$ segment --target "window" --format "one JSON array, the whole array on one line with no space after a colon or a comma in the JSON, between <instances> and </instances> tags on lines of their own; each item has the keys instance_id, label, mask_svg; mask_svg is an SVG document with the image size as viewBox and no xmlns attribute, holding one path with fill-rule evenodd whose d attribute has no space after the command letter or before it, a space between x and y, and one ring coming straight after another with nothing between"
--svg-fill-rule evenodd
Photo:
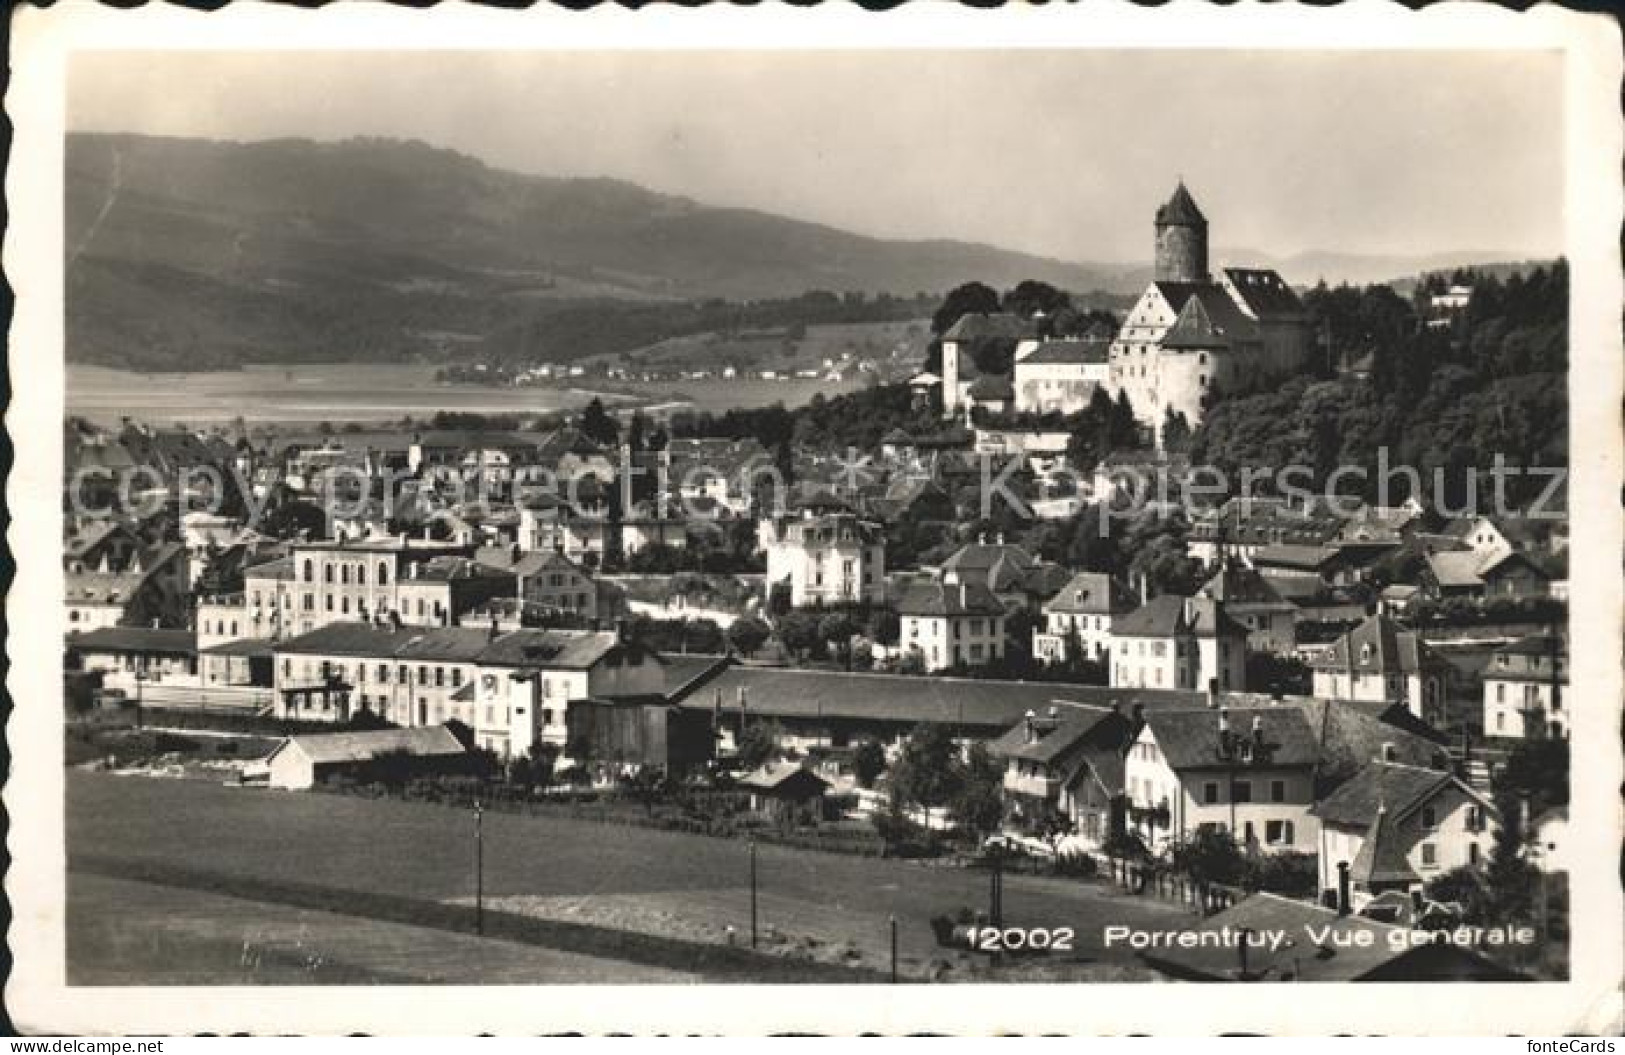
<instances>
[{"instance_id":1,"label":"window","mask_svg":"<svg viewBox=\"0 0 1625 1055\"><path fill-rule=\"evenodd\" d=\"M376 582L380 585L387 585L389 580L389 573L387 563L380 562L378 566Z\"/></svg>"},{"instance_id":2,"label":"window","mask_svg":"<svg viewBox=\"0 0 1625 1055\"><path fill-rule=\"evenodd\" d=\"M462 685L462 673L460 668L453 667L451 671L451 683L454 687Z\"/></svg>"},{"instance_id":3,"label":"window","mask_svg":"<svg viewBox=\"0 0 1625 1055\"><path fill-rule=\"evenodd\" d=\"M323 569L323 581L327 584L332 584L334 580L333 569L332 564L324 564Z\"/></svg>"},{"instance_id":4,"label":"window","mask_svg":"<svg viewBox=\"0 0 1625 1055\"><path fill-rule=\"evenodd\" d=\"M1282 803L1286 801L1286 788L1285 781L1281 780L1272 780L1270 784L1270 800L1274 803Z\"/></svg>"},{"instance_id":5,"label":"window","mask_svg":"<svg viewBox=\"0 0 1625 1055\"><path fill-rule=\"evenodd\" d=\"M1422 809L1422 824L1425 829L1432 829L1437 827L1437 815L1434 807L1429 806Z\"/></svg>"},{"instance_id":6,"label":"window","mask_svg":"<svg viewBox=\"0 0 1625 1055\"><path fill-rule=\"evenodd\" d=\"M1469 864L1476 865L1480 862L1481 856L1480 846L1476 843L1468 843L1468 860Z\"/></svg>"},{"instance_id":7,"label":"window","mask_svg":"<svg viewBox=\"0 0 1625 1055\"><path fill-rule=\"evenodd\" d=\"M356 581L358 585L366 585L366 573L365 564L357 565L356 574Z\"/></svg>"},{"instance_id":8,"label":"window","mask_svg":"<svg viewBox=\"0 0 1625 1055\"><path fill-rule=\"evenodd\" d=\"M1266 842L1271 845L1291 845L1294 840L1293 826L1291 821L1283 820L1268 820L1266 824Z\"/></svg>"},{"instance_id":9,"label":"window","mask_svg":"<svg viewBox=\"0 0 1625 1055\"><path fill-rule=\"evenodd\" d=\"M303 581L308 582L314 582L313 562L307 558L303 563Z\"/></svg>"},{"instance_id":10,"label":"window","mask_svg":"<svg viewBox=\"0 0 1625 1055\"><path fill-rule=\"evenodd\" d=\"M349 585L350 581L350 569L348 565L342 565L340 573L340 580L343 585Z\"/></svg>"},{"instance_id":11,"label":"window","mask_svg":"<svg viewBox=\"0 0 1625 1055\"><path fill-rule=\"evenodd\" d=\"M376 681L382 684L387 684L389 679L388 674L388 668L386 664L379 663L376 669Z\"/></svg>"},{"instance_id":12,"label":"window","mask_svg":"<svg viewBox=\"0 0 1625 1055\"><path fill-rule=\"evenodd\" d=\"M325 610L331 613L334 609L334 600L333 595L329 594L324 596Z\"/></svg>"},{"instance_id":13,"label":"window","mask_svg":"<svg viewBox=\"0 0 1625 1055\"><path fill-rule=\"evenodd\" d=\"M1219 799L1219 785L1215 782L1206 782L1203 786L1203 803L1209 805L1218 803Z\"/></svg>"},{"instance_id":14,"label":"window","mask_svg":"<svg viewBox=\"0 0 1625 1055\"><path fill-rule=\"evenodd\" d=\"M437 687L443 687L445 683L445 668L436 666L434 682Z\"/></svg>"},{"instance_id":15,"label":"window","mask_svg":"<svg viewBox=\"0 0 1625 1055\"><path fill-rule=\"evenodd\" d=\"M1252 802L1252 786L1250 781L1235 781L1232 786L1234 803L1243 804Z\"/></svg>"},{"instance_id":16,"label":"window","mask_svg":"<svg viewBox=\"0 0 1625 1055\"><path fill-rule=\"evenodd\" d=\"M1435 843L1429 842L1425 842L1421 844L1421 858L1422 866L1426 868L1433 868L1437 867L1437 847Z\"/></svg>"},{"instance_id":17,"label":"window","mask_svg":"<svg viewBox=\"0 0 1625 1055\"><path fill-rule=\"evenodd\" d=\"M417 672L417 680L419 685L426 685L428 682L428 667L420 665Z\"/></svg>"},{"instance_id":18,"label":"window","mask_svg":"<svg viewBox=\"0 0 1625 1055\"><path fill-rule=\"evenodd\" d=\"M1467 830L1473 832L1482 832L1485 826L1484 815L1480 806L1470 805L1466 812L1465 822Z\"/></svg>"}]
</instances>

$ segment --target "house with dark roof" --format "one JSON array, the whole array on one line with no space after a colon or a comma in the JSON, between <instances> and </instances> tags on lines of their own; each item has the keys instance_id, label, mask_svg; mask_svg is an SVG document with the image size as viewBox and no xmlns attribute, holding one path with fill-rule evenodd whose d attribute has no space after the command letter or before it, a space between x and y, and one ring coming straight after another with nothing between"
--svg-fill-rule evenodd
<instances>
[{"instance_id":1,"label":"house with dark roof","mask_svg":"<svg viewBox=\"0 0 1625 1055\"><path fill-rule=\"evenodd\" d=\"M1299 609L1275 588L1273 580L1246 566L1228 561L1197 591L1197 596L1223 603L1227 614L1247 629L1247 648L1251 651L1284 655L1292 654L1296 646L1296 626Z\"/></svg>"},{"instance_id":2,"label":"house with dark roof","mask_svg":"<svg viewBox=\"0 0 1625 1055\"><path fill-rule=\"evenodd\" d=\"M1427 882L1457 867L1478 867L1487 862L1493 844L1497 813L1491 803L1451 772L1376 759L1315 804L1313 811L1320 824L1319 883L1323 896L1337 897L1343 869L1347 869L1352 908L1358 910L1374 896L1390 891L1419 892Z\"/></svg>"},{"instance_id":3,"label":"house with dark roof","mask_svg":"<svg viewBox=\"0 0 1625 1055\"><path fill-rule=\"evenodd\" d=\"M1314 852L1317 830L1310 813L1321 750L1317 732L1301 709L1294 707L1265 707L1233 712L1224 706L1195 710L1151 710L1128 753L1124 771L1131 821L1148 846L1159 847L1187 840L1205 827L1230 832L1244 846L1262 851Z\"/></svg>"},{"instance_id":4,"label":"house with dark roof","mask_svg":"<svg viewBox=\"0 0 1625 1055\"><path fill-rule=\"evenodd\" d=\"M1113 835L1125 832L1126 803L1122 782L1124 756L1138 729L1140 719L1126 715L1115 700L1110 706L1072 702L1053 702L1040 713L1030 708L1014 726L988 745L989 753L1006 764L1003 786L1011 819L1018 825L1056 812L1070 820L1072 831L1092 846L1099 846Z\"/></svg>"},{"instance_id":5,"label":"house with dark roof","mask_svg":"<svg viewBox=\"0 0 1625 1055\"><path fill-rule=\"evenodd\" d=\"M954 418L962 414L973 385L983 376L976 366L974 352L979 344L989 341L1009 342L1017 357L1039 343L1037 325L1033 322L1011 313L966 313L942 334L941 406L943 418ZM1007 376L1003 384L1009 385Z\"/></svg>"},{"instance_id":6,"label":"house with dark roof","mask_svg":"<svg viewBox=\"0 0 1625 1055\"><path fill-rule=\"evenodd\" d=\"M65 646L70 662L82 670L104 672L104 685L131 688L137 682L196 684L197 671L197 639L193 630L132 626L110 626L68 635Z\"/></svg>"},{"instance_id":7,"label":"house with dark roof","mask_svg":"<svg viewBox=\"0 0 1625 1055\"><path fill-rule=\"evenodd\" d=\"M364 772L369 765L389 765L394 776L425 775L466 770L473 762L463 744L442 724L423 728L377 730L293 736L285 739L261 762L244 770L244 783L265 783L268 787L289 790L304 790L336 777Z\"/></svg>"},{"instance_id":8,"label":"house with dark roof","mask_svg":"<svg viewBox=\"0 0 1625 1055\"><path fill-rule=\"evenodd\" d=\"M885 535L879 523L857 516L843 501L837 511L824 511L819 499L796 514L765 519L758 526L758 540L766 552L766 580L770 589L783 583L793 607L823 604L883 603L885 596Z\"/></svg>"},{"instance_id":9,"label":"house with dark roof","mask_svg":"<svg viewBox=\"0 0 1625 1055\"><path fill-rule=\"evenodd\" d=\"M1468 549L1429 553L1420 581L1424 590L1431 598L1483 600L1498 598L1517 599L1551 595L1553 576L1536 556L1527 551L1507 549L1494 549L1486 553Z\"/></svg>"},{"instance_id":10,"label":"house with dark roof","mask_svg":"<svg viewBox=\"0 0 1625 1055\"><path fill-rule=\"evenodd\" d=\"M960 665L981 665L1004 658L1007 642L1005 604L983 583L961 579L955 582L918 582L910 585L896 606L901 621L899 643L907 653L917 656L927 672Z\"/></svg>"},{"instance_id":11,"label":"house with dark roof","mask_svg":"<svg viewBox=\"0 0 1625 1055\"><path fill-rule=\"evenodd\" d=\"M1204 597L1189 597L1167 594L1154 598L1133 611L1112 617L1110 679L1113 687L1173 688L1199 691L1211 687L1220 692L1245 690L1248 630L1229 615L1224 602Z\"/></svg>"},{"instance_id":12,"label":"house with dark roof","mask_svg":"<svg viewBox=\"0 0 1625 1055\"><path fill-rule=\"evenodd\" d=\"M1111 337L1104 327L1090 330L1083 338L1044 341L1016 359L1011 372L1015 411L1030 413L1076 413L1088 408L1096 391L1109 391L1110 377L1109 350Z\"/></svg>"},{"instance_id":13,"label":"house with dark roof","mask_svg":"<svg viewBox=\"0 0 1625 1055\"><path fill-rule=\"evenodd\" d=\"M598 617L597 584L585 569L557 551L523 551L517 545L509 547L483 547L475 551L474 558L480 564L513 574L517 587L517 602L520 617L540 618L555 614L568 614L590 622Z\"/></svg>"},{"instance_id":14,"label":"house with dark roof","mask_svg":"<svg viewBox=\"0 0 1625 1055\"><path fill-rule=\"evenodd\" d=\"M1568 691L1567 641L1558 635L1543 634L1524 637L1497 649L1482 672L1483 696L1483 731L1486 736L1500 738L1567 738L1572 722Z\"/></svg>"},{"instance_id":15,"label":"house with dark roof","mask_svg":"<svg viewBox=\"0 0 1625 1055\"><path fill-rule=\"evenodd\" d=\"M70 633L117 626L180 626L188 620L186 599L191 585L185 548L180 543L159 543L151 546L114 544L110 535L104 545L87 544L82 557L66 556L64 570L64 603Z\"/></svg>"},{"instance_id":16,"label":"house with dark roof","mask_svg":"<svg viewBox=\"0 0 1625 1055\"><path fill-rule=\"evenodd\" d=\"M1063 663L1075 657L1109 664L1112 640L1112 623L1115 618L1132 611L1137 605L1134 597L1126 585L1104 573L1082 572L1071 578L1060 591L1043 605L1044 623L1033 631L1033 656L1051 663Z\"/></svg>"},{"instance_id":17,"label":"house with dark roof","mask_svg":"<svg viewBox=\"0 0 1625 1055\"><path fill-rule=\"evenodd\" d=\"M1334 642L1331 648L1311 662L1314 695L1330 698L1404 704L1413 714L1432 724L1438 721L1450 668L1427 647L1419 633L1405 628L1386 615L1372 615Z\"/></svg>"}]
</instances>

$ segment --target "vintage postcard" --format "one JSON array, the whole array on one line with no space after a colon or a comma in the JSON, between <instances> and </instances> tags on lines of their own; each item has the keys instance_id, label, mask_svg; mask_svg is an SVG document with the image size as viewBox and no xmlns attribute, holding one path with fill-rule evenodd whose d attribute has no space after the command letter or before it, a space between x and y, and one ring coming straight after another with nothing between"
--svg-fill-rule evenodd
<instances>
[{"instance_id":1,"label":"vintage postcard","mask_svg":"<svg viewBox=\"0 0 1625 1055\"><path fill-rule=\"evenodd\" d=\"M216 13L71 5L14 13L5 273L13 288L10 657L10 1012L24 1031L77 1033L1008 1032L1563 1034L1621 1029L1621 353L1619 32L1612 20L1553 9L1173 5L1167 7L625 10L230 6Z\"/></svg>"}]
</instances>

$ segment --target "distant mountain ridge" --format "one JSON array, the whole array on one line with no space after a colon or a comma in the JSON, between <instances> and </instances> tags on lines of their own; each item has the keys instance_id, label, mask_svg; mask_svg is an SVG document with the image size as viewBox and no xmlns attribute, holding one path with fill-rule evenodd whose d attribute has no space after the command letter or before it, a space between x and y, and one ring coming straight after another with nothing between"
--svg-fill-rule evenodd
<instances>
[{"instance_id":1,"label":"distant mountain ridge","mask_svg":"<svg viewBox=\"0 0 1625 1055\"><path fill-rule=\"evenodd\" d=\"M750 210L710 206L613 179L530 176L496 169L463 154L413 141L361 138L332 143L290 139L243 143L117 134L72 133L65 144L68 358L143 369L237 365L247 361L350 360L468 354L496 335L533 323L565 304L767 298L798 295L810 289L937 294L973 278L1004 289L1031 277L1080 293L1136 294L1150 274L1147 264L1070 263L962 241L890 241ZM1307 283L1318 277L1283 264L1288 281Z\"/></svg>"}]
</instances>

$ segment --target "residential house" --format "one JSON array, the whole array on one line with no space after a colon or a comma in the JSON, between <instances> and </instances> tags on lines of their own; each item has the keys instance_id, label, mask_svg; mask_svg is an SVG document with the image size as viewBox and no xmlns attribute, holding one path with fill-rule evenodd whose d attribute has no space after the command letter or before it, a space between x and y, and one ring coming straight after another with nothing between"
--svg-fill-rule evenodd
<instances>
[{"instance_id":1,"label":"residential house","mask_svg":"<svg viewBox=\"0 0 1625 1055\"><path fill-rule=\"evenodd\" d=\"M1421 583L1429 596L1440 600L1456 598L1474 600L1538 598L1551 595L1552 576L1538 560L1527 551L1496 548L1485 554L1470 549L1432 553L1428 555Z\"/></svg>"},{"instance_id":2,"label":"residential house","mask_svg":"<svg viewBox=\"0 0 1625 1055\"><path fill-rule=\"evenodd\" d=\"M1033 631L1033 656L1050 663L1064 663L1076 658L1105 664L1110 661L1113 619L1133 610L1137 606L1129 588L1104 573L1083 572L1073 577L1061 591L1043 605L1044 624Z\"/></svg>"},{"instance_id":3,"label":"residential house","mask_svg":"<svg viewBox=\"0 0 1625 1055\"><path fill-rule=\"evenodd\" d=\"M1340 870L1347 868L1352 907L1357 910L1375 896L1387 891L1420 892L1427 882L1455 868L1486 864L1493 845L1496 810L1487 800L1451 772L1376 759L1316 804L1313 811L1320 823L1319 884L1322 896L1335 901L1340 889Z\"/></svg>"},{"instance_id":4,"label":"residential house","mask_svg":"<svg viewBox=\"0 0 1625 1055\"><path fill-rule=\"evenodd\" d=\"M1250 651L1280 655L1292 654L1296 646L1297 605L1286 599L1275 587L1276 580L1236 563L1227 562L1197 591L1197 596L1222 603L1227 614L1247 629L1247 647Z\"/></svg>"},{"instance_id":5,"label":"residential house","mask_svg":"<svg viewBox=\"0 0 1625 1055\"><path fill-rule=\"evenodd\" d=\"M1314 695L1326 698L1404 704L1414 715L1435 724L1440 718L1449 666L1431 652L1419 634L1401 626L1385 615L1372 615L1337 640L1325 654L1311 662Z\"/></svg>"},{"instance_id":6,"label":"residential house","mask_svg":"<svg viewBox=\"0 0 1625 1055\"><path fill-rule=\"evenodd\" d=\"M944 561L939 570L939 578L948 585L972 584L984 587L995 595L1008 607L1038 608L1041 603L1055 596L1073 576L1055 564L1036 559L1023 547L1005 542L1002 535L990 537L983 535L976 542L960 547Z\"/></svg>"},{"instance_id":7,"label":"residential house","mask_svg":"<svg viewBox=\"0 0 1625 1055\"><path fill-rule=\"evenodd\" d=\"M1001 660L1006 652L1006 607L985 584L977 582L959 581L955 582L920 582L910 586L896 606L901 619L900 644L905 651L918 656L928 672L960 665L980 665Z\"/></svg>"},{"instance_id":8,"label":"residential house","mask_svg":"<svg viewBox=\"0 0 1625 1055\"><path fill-rule=\"evenodd\" d=\"M1129 613L1114 616L1111 633L1113 649L1110 666L1111 686L1200 690L1210 686L1221 692L1244 690L1246 681L1246 657L1248 630L1229 615L1225 603L1207 598L1162 595Z\"/></svg>"},{"instance_id":9,"label":"residential house","mask_svg":"<svg viewBox=\"0 0 1625 1055\"><path fill-rule=\"evenodd\" d=\"M799 517L779 517L765 523L768 588L787 582L792 606L881 603L885 601L885 537L879 525L850 513L820 513L809 510Z\"/></svg>"},{"instance_id":10,"label":"residential house","mask_svg":"<svg viewBox=\"0 0 1625 1055\"><path fill-rule=\"evenodd\" d=\"M528 613L532 618L560 614L567 614L589 622L598 618L597 585L589 573L560 553L539 551L523 552L517 546L481 548L475 552L474 559L483 565L502 570L514 576L517 583L517 599L522 615Z\"/></svg>"},{"instance_id":11,"label":"residential house","mask_svg":"<svg viewBox=\"0 0 1625 1055\"><path fill-rule=\"evenodd\" d=\"M1311 814L1320 749L1316 733L1300 709L1293 707L1265 707L1233 712L1219 707L1196 710L1151 710L1128 753L1124 770L1131 822L1150 846L1158 848L1186 840L1205 827L1229 832L1245 847L1265 851L1313 852L1318 832Z\"/></svg>"},{"instance_id":12,"label":"residential house","mask_svg":"<svg viewBox=\"0 0 1625 1055\"><path fill-rule=\"evenodd\" d=\"M977 369L973 352L983 341L1005 341L1013 345L1017 356L1038 345L1037 328L1033 323L1017 315L1005 313L966 313L941 336L941 408L944 419L962 416L974 383L985 376ZM1007 378L1001 378L1006 399L1013 400L1014 394Z\"/></svg>"},{"instance_id":13,"label":"residential house","mask_svg":"<svg viewBox=\"0 0 1625 1055\"><path fill-rule=\"evenodd\" d=\"M64 581L64 602L69 633L119 626L183 626L189 619L185 604L190 584L185 548L178 543L162 543L148 547L107 545L87 548L86 557L65 556Z\"/></svg>"},{"instance_id":14,"label":"residential house","mask_svg":"<svg viewBox=\"0 0 1625 1055\"><path fill-rule=\"evenodd\" d=\"M1087 409L1096 391L1110 391L1109 347L1113 336L1111 328L1103 323L1096 323L1081 338L1045 341L1015 359L1013 370L1014 409L1019 412L1042 414L1051 412L1071 414Z\"/></svg>"},{"instance_id":15,"label":"residential house","mask_svg":"<svg viewBox=\"0 0 1625 1055\"><path fill-rule=\"evenodd\" d=\"M1092 846L1100 846L1113 835L1125 832L1126 803L1122 780L1124 755L1138 730L1138 720L1122 715L1120 707L1058 702L1050 704L1041 715L1030 709L1011 729L987 746L991 756L1006 763L1003 785L1011 816L1017 823L1030 822L1055 812L1067 818L1073 831Z\"/></svg>"},{"instance_id":16,"label":"residential house","mask_svg":"<svg viewBox=\"0 0 1625 1055\"><path fill-rule=\"evenodd\" d=\"M468 769L472 760L461 742L444 726L378 730L292 736L282 740L263 761L244 771L244 783L263 783L272 788L302 791L339 776L364 773L368 766L384 755L390 757L397 776L460 772Z\"/></svg>"},{"instance_id":17,"label":"residential house","mask_svg":"<svg viewBox=\"0 0 1625 1055\"><path fill-rule=\"evenodd\" d=\"M1517 738L1567 738L1572 725L1568 702L1567 642L1555 635L1535 635L1522 638L1496 650L1482 673L1484 735L1492 737Z\"/></svg>"}]
</instances>

